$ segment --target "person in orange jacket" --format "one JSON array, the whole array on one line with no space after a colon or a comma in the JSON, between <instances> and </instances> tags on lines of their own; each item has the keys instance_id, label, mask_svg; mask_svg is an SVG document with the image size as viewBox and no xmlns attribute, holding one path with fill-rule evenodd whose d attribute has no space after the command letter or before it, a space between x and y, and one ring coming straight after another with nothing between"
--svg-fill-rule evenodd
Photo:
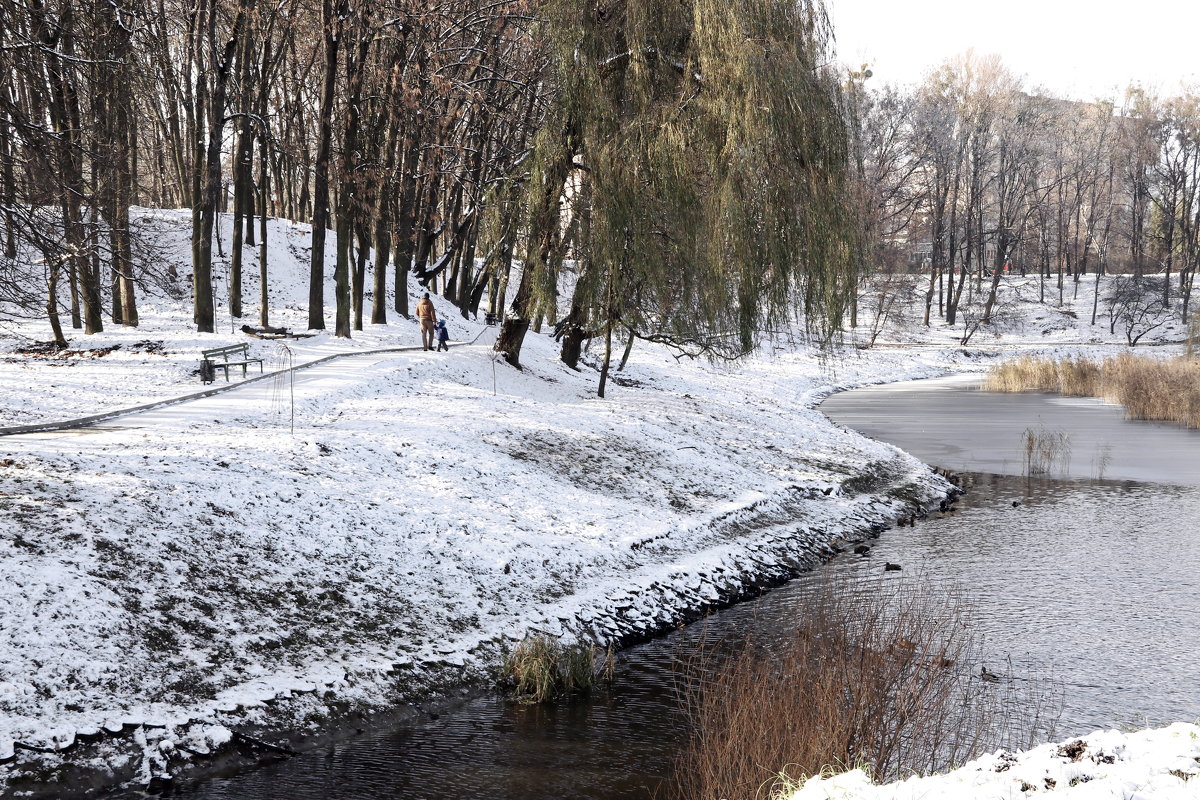
<instances>
[{"instance_id":1,"label":"person in orange jacket","mask_svg":"<svg viewBox=\"0 0 1200 800\"><path fill-rule=\"evenodd\" d=\"M434 346L434 328L437 321L436 311L427 291L421 300L417 303L416 312L420 325L423 346L423 350L432 350Z\"/></svg>"}]
</instances>

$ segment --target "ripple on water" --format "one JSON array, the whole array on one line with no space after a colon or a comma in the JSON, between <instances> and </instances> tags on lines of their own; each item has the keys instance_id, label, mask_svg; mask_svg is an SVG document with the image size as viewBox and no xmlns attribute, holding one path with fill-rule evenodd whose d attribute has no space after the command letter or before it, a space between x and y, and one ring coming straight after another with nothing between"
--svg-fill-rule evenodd
<instances>
[{"instance_id":1,"label":"ripple on water","mask_svg":"<svg viewBox=\"0 0 1200 800\"><path fill-rule=\"evenodd\" d=\"M886 559L923 572L932 583L958 584L977 608L975 628L984 636L989 657L1062 680L1067 687L1061 729L1068 734L1103 727L1200 719L1200 675L1193 666L1200 651L1200 628L1194 623L1200 606L1200 540L1194 535L1191 520L1200 519L1200 489L1134 483L1037 481L1011 477L983 476L959 502L958 511L942 519L886 532L866 559L838 558L829 569L856 574L878 568L873 562Z\"/></svg>"}]
</instances>

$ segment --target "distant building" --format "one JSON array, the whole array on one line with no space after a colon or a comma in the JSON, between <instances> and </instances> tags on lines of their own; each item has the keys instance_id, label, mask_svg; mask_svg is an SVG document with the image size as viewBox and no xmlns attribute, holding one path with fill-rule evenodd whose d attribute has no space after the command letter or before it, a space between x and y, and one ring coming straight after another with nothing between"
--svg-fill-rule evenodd
<instances>
[{"instance_id":1,"label":"distant building","mask_svg":"<svg viewBox=\"0 0 1200 800\"><path fill-rule=\"evenodd\" d=\"M927 268L931 265L932 258L933 244L931 241L913 242L909 248L909 257L908 259L910 268L920 271Z\"/></svg>"}]
</instances>

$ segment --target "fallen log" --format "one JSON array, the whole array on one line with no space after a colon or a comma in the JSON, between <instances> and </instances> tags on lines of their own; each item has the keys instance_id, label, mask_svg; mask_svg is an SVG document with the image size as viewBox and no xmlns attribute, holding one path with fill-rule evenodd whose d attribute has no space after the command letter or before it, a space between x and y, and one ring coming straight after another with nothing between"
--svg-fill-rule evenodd
<instances>
[{"instance_id":1,"label":"fallen log","mask_svg":"<svg viewBox=\"0 0 1200 800\"><path fill-rule=\"evenodd\" d=\"M315 334L297 334L290 332L287 328L266 326L254 327L247 325L243 325L240 330L245 334L252 337L262 339L280 339L289 338L293 339L302 338L309 338Z\"/></svg>"}]
</instances>

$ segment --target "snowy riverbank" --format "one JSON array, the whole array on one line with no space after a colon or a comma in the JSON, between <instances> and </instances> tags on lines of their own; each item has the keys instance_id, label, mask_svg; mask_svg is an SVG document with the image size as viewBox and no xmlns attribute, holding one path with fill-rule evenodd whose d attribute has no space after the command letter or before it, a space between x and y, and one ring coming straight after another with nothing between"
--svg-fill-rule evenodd
<instances>
[{"instance_id":1,"label":"snowy riverbank","mask_svg":"<svg viewBox=\"0 0 1200 800\"><path fill-rule=\"evenodd\" d=\"M0 427L39 424L188 394L202 388L193 373L200 349L246 340L271 369L342 353L356 354L211 397L117 419L83 430L17 435L0 439L0 723L0 793L133 780L144 784L231 750L260 748L245 736L288 732L293 743L352 715L390 708L487 677L503 650L533 632L618 643L676 624L755 585L784 578L942 495L948 484L907 454L829 424L813 404L835 388L979 369L991 356L950 346L952 332L923 349L881 348L823 359L804 345L785 344L727 369L679 359L664 349L640 344L605 401L595 398L596 369L563 367L548 336L528 335L521 373L492 360L493 331L440 304L456 340L478 342L445 352L366 353L417 343L416 326L401 318L341 341L323 333L282 346L232 333L192 334L188 306L176 301L146 299L140 328L75 338L68 354L39 353L29 342L45 336L36 325L19 326L0 352ZM273 267L285 276L272 323L301 328L303 253L296 245ZM1059 327L1036 346L1079 339L1080 331ZM274 235L302 240L304 230L281 225ZM167 211L164 232L185 228Z\"/></svg>"},{"instance_id":2,"label":"snowy riverbank","mask_svg":"<svg viewBox=\"0 0 1200 800\"><path fill-rule=\"evenodd\" d=\"M823 778L812 778L786 800L1008 800L1046 794L1071 800L1187 800L1200 797L1200 725L1179 723L1164 728L1134 732L1100 731L1062 743L1044 745L1019 754L1002 751L983 756L948 774L913 778L877 787L861 769Z\"/></svg>"},{"instance_id":3,"label":"snowy riverbank","mask_svg":"<svg viewBox=\"0 0 1200 800\"><path fill-rule=\"evenodd\" d=\"M269 382L206 400L112 421L98 430L8 437L0 488L17 533L4 539L2 598L22 624L3 628L0 757L11 756L14 741L49 750L71 745L82 734L142 725L149 759L136 767L142 781L193 751L209 752L234 730L322 724L323 704L381 708L449 681L482 677L504 647L533 631L615 641L661 629L750 585L780 578L944 492L946 484L904 453L833 427L810 405L830 384L811 353L783 354L726 372L677 362L664 352L641 352L627 373L630 383L602 401L591 396L595 377L560 368L548 343L536 337L523 374L500 367L492 394L492 363L487 346L336 361L298 374L295 389L296 427L272 400ZM950 365L941 352L920 358L893 352L842 364L838 380L846 383L940 373ZM127 748L89 743L78 749L122 772ZM17 750L22 765L57 761L61 756Z\"/></svg>"}]
</instances>

